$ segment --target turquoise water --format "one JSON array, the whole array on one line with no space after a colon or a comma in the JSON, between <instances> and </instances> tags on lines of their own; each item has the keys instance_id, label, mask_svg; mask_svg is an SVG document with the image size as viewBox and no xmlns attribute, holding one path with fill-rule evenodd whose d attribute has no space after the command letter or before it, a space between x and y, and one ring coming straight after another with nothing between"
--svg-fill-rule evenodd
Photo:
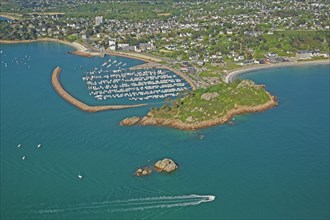
<instances>
[{"instance_id":1,"label":"turquoise water","mask_svg":"<svg viewBox=\"0 0 330 220\"><path fill-rule=\"evenodd\" d=\"M0 21L4 20L11 21L11 19L3 17L0 16Z\"/></svg>"},{"instance_id":2,"label":"turquoise water","mask_svg":"<svg viewBox=\"0 0 330 220\"><path fill-rule=\"evenodd\" d=\"M125 218L168 219L329 219L329 66L324 65L259 71L241 76L266 85L267 89L278 97L280 105L269 111L235 117L234 125L223 125L192 132L160 127L120 127L119 121L128 116L145 114L151 106L139 108L95 113L88 113L80 111L57 95L50 82L51 72L57 65L63 68L61 80L65 88L81 99L92 104L97 103L89 95L81 78L83 70L102 63L106 58L84 58L67 54L70 47L52 43L35 43L31 44L1 45L1 215L1 219L121 219ZM180 169L171 174L154 173L148 177L140 178L133 175L136 168L152 163L164 157L171 157L180 164ZM216 196L215 201L199 203L203 198L191 194ZM118 57L133 66L142 62ZM198 139L201 134L206 135L203 140ZM83 175L83 179L76 178L78 174Z\"/></svg>"}]
</instances>

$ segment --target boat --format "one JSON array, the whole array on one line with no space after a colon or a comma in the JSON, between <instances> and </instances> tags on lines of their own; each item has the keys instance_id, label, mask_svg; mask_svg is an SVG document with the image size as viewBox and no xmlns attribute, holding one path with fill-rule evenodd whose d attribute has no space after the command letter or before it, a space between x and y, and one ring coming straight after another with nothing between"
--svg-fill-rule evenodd
<instances>
[{"instance_id":1,"label":"boat","mask_svg":"<svg viewBox=\"0 0 330 220\"><path fill-rule=\"evenodd\" d=\"M78 177L80 179L84 178L83 177L83 176L79 174Z\"/></svg>"},{"instance_id":2,"label":"boat","mask_svg":"<svg viewBox=\"0 0 330 220\"><path fill-rule=\"evenodd\" d=\"M22 160L25 160L26 158L26 156L24 156L23 155Z\"/></svg>"},{"instance_id":3,"label":"boat","mask_svg":"<svg viewBox=\"0 0 330 220\"><path fill-rule=\"evenodd\" d=\"M17 145L18 148L22 147L21 146L21 144Z\"/></svg>"},{"instance_id":4,"label":"boat","mask_svg":"<svg viewBox=\"0 0 330 220\"><path fill-rule=\"evenodd\" d=\"M43 145L39 144L38 143L37 148L39 148Z\"/></svg>"}]
</instances>

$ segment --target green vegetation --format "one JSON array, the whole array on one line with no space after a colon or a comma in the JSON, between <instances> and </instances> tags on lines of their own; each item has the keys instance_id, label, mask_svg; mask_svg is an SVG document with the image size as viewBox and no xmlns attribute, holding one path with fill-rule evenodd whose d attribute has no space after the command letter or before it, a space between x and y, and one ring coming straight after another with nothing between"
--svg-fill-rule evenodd
<instances>
[{"instance_id":1,"label":"green vegetation","mask_svg":"<svg viewBox=\"0 0 330 220\"><path fill-rule=\"evenodd\" d=\"M263 104L270 100L269 95L263 87L264 86L257 85L253 82L249 80L237 80L232 83L228 84L223 83L211 86L204 89L199 89L188 93L188 92L181 94L181 97L171 102L168 100L161 108L152 108L151 112L155 118L178 119L183 122L190 123L216 119L225 116L228 111L238 106L244 106L251 107Z\"/></svg>"},{"instance_id":2,"label":"green vegetation","mask_svg":"<svg viewBox=\"0 0 330 220\"><path fill-rule=\"evenodd\" d=\"M70 34L72 35L67 36L67 40L71 42L72 42L78 39L78 36L76 35Z\"/></svg>"},{"instance_id":3,"label":"green vegetation","mask_svg":"<svg viewBox=\"0 0 330 220\"><path fill-rule=\"evenodd\" d=\"M259 49L266 49L263 51L272 51L277 53L281 56L282 55L287 55L286 51L296 52L299 50L313 50L317 48L323 52L328 52L329 48L328 44L330 36L329 32L325 31L280 31L275 33L272 35L264 35L260 45Z\"/></svg>"}]
</instances>

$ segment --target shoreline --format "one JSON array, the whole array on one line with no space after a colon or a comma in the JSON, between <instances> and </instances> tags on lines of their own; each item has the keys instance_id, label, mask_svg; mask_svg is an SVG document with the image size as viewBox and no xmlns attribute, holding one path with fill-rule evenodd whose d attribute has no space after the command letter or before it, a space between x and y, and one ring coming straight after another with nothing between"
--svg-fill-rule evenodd
<instances>
[{"instance_id":1,"label":"shoreline","mask_svg":"<svg viewBox=\"0 0 330 220\"><path fill-rule=\"evenodd\" d=\"M96 106L90 106L80 101L69 94L62 86L59 79L61 71L61 67L57 67L53 70L51 78L51 82L56 92L64 99L71 104L80 109L87 112L96 112L108 110L116 110L121 109L138 107L142 106L146 106L146 104L126 105L116 105Z\"/></svg>"},{"instance_id":2,"label":"shoreline","mask_svg":"<svg viewBox=\"0 0 330 220\"><path fill-rule=\"evenodd\" d=\"M56 39L50 38L40 38L42 39L26 40L0 40L0 44L17 44L26 43L43 42L52 42L64 44L72 47L76 49L76 51L83 51L87 49L82 45L78 43L74 42L73 43L63 40Z\"/></svg>"},{"instance_id":3,"label":"shoreline","mask_svg":"<svg viewBox=\"0 0 330 220\"><path fill-rule=\"evenodd\" d=\"M137 124L137 125L150 126L162 126L175 128L181 130L194 130L211 127L216 125L223 124L229 121L233 116L242 114L258 112L262 112L272 108L278 105L276 98L267 92L269 96L270 100L263 104L255 106L238 106L233 109L229 110L226 115L222 116L222 117L204 121L193 123L186 123L176 119L153 118L153 115L150 113L146 116L143 117L138 120L132 120L129 118L124 119L119 123L122 125L129 126Z\"/></svg>"},{"instance_id":4,"label":"shoreline","mask_svg":"<svg viewBox=\"0 0 330 220\"><path fill-rule=\"evenodd\" d=\"M89 52L87 51L88 49L82 45L76 42L70 42L62 40L50 38L41 38L43 39L29 40L0 40L0 44L13 44L24 43L45 42L50 42L61 43L72 47L76 49L77 50L68 53L72 54L85 57L89 57L100 56L101 54L102 53L94 52ZM159 67L157 68L162 68L167 69L173 72L182 78L191 86L192 90L196 90L197 88L196 84L189 77L178 70L177 70L166 65L157 63L157 61L162 61L155 58L144 55L139 56L139 54L135 55L136 54L130 54L122 52L111 51L106 51L105 54L113 56L118 56L133 59L140 60L145 62L149 64L156 65L156 63Z\"/></svg>"},{"instance_id":5,"label":"shoreline","mask_svg":"<svg viewBox=\"0 0 330 220\"><path fill-rule=\"evenodd\" d=\"M240 68L229 73L225 76L224 81L225 83L229 83L233 81L237 76L242 75L247 73L256 71L260 70L269 69L283 68L290 67L298 66L311 65L323 65L330 64L330 59L328 59L326 60L304 61L298 62L289 62L277 64L259 64L259 66L255 66L247 67Z\"/></svg>"},{"instance_id":6,"label":"shoreline","mask_svg":"<svg viewBox=\"0 0 330 220\"><path fill-rule=\"evenodd\" d=\"M109 55L115 56L119 56L128 58L135 59L143 61L147 63L159 62L162 60L155 58L151 57L144 54L136 54L123 52L115 51L111 51L107 50L105 53Z\"/></svg>"},{"instance_id":7,"label":"shoreline","mask_svg":"<svg viewBox=\"0 0 330 220\"><path fill-rule=\"evenodd\" d=\"M12 20L20 20L18 18L12 15L5 14L1 14L0 12L0 17L2 17Z\"/></svg>"},{"instance_id":8,"label":"shoreline","mask_svg":"<svg viewBox=\"0 0 330 220\"><path fill-rule=\"evenodd\" d=\"M78 55L79 56L88 57L101 56L101 53L97 52L89 52L87 48L84 46L76 42L70 42L68 41L51 38L40 38L42 39L26 40L0 40L0 44L17 44L26 43L45 42L51 42L64 44L72 47L76 50L72 51L69 51L70 54Z\"/></svg>"}]
</instances>

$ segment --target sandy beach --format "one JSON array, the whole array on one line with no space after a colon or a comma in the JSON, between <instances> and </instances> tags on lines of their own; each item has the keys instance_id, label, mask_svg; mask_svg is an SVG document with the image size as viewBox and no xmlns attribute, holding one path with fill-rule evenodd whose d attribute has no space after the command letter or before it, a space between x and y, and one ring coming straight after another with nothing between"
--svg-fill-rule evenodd
<instances>
[{"instance_id":1,"label":"sandy beach","mask_svg":"<svg viewBox=\"0 0 330 220\"><path fill-rule=\"evenodd\" d=\"M0 17L2 17L13 20L19 20L19 16L22 16L20 15L12 14L14 15L5 14L1 14L0 12Z\"/></svg>"},{"instance_id":2,"label":"sandy beach","mask_svg":"<svg viewBox=\"0 0 330 220\"><path fill-rule=\"evenodd\" d=\"M158 62L163 61L157 58L153 57L143 54L131 53L115 51L107 51L106 54L116 56L120 56L129 58L136 59L146 62Z\"/></svg>"},{"instance_id":3,"label":"sandy beach","mask_svg":"<svg viewBox=\"0 0 330 220\"><path fill-rule=\"evenodd\" d=\"M75 51L72 51L69 53L80 56L87 57L101 56L102 54L98 52L91 52L84 46L76 42L70 42L62 40L50 38L40 38L42 39L30 40L0 40L0 44L11 44L24 43L43 42L54 42L64 44L72 47L75 48Z\"/></svg>"},{"instance_id":4,"label":"sandy beach","mask_svg":"<svg viewBox=\"0 0 330 220\"><path fill-rule=\"evenodd\" d=\"M25 43L42 42L53 42L65 44L75 48L78 51L86 51L87 49L82 45L78 43L74 42L73 43L66 41L57 39L49 38L40 38L42 39L30 40L0 40L0 44L12 44Z\"/></svg>"},{"instance_id":5,"label":"sandy beach","mask_svg":"<svg viewBox=\"0 0 330 220\"><path fill-rule=\"evenodd\" d=\"M283 68L293 66L315 65L323 65L327 64L330 65L330 59L328 59L326 60L307 61L293 62L289 62L277 64L257 64L256 66L244 67L233 71L227 74L225 78L224 79L225 82L228 83L230 82L238 76L246 73L256 71L265 69L278 68Z\"/></svg>"}]
</instances>

